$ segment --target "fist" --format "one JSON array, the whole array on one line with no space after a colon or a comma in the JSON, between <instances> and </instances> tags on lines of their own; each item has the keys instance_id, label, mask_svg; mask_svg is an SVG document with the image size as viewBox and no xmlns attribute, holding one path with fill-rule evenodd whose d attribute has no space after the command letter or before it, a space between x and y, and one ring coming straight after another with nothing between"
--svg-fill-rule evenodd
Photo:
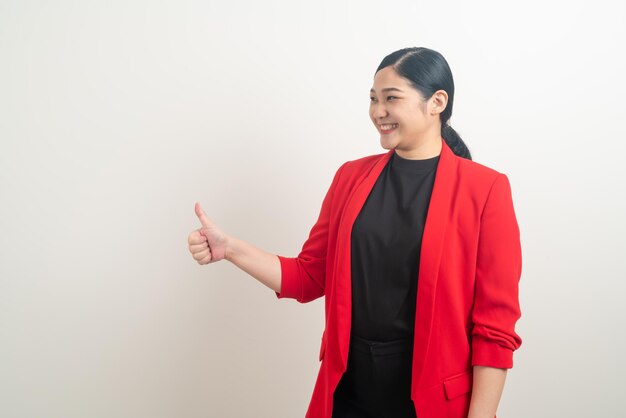
<instances>
[{"instance_id":1,"label":"fist","mask_svg":"<svg viewBox=\"0 0 626 418\"><path fill-rule=\"evenodd\" d=\"M195 230L190 233L188 237L188 242L189 250L195 260L202 265L214 262L219 261L225 258L226 251L227 237L205 214L199 203L195 203L195 212L201 224L201 228Z\"/></svg>"}]
</instances>

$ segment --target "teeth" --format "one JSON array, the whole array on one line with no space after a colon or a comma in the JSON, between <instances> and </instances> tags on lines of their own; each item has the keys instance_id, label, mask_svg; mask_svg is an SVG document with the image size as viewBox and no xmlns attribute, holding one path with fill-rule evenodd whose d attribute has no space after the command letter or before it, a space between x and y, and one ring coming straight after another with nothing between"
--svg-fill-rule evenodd
<instances>
[{"instance_id":1,"label":"teeth","mask_svg":"<svg viewBox=\"0 0 626 418\"><path fill-rule=\"evenodd\" d=\"M397 124L383 124L385 125L380 125L381 129L384 130L389 130L397 127L399 125Z\"/></svg>"}]
</instances>

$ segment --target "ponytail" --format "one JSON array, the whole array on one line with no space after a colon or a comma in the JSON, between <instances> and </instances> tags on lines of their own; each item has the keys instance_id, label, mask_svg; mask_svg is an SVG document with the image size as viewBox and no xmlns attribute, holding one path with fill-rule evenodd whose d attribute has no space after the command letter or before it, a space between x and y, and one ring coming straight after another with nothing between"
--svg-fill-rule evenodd
<instances>
[{"instance_id":1,"label":"ponytail","mask_svg":"<svg viewBox=\"0 0 626 418\"><path fill-rule=\"evenodd\" d=\"M447 123L442 123L441 135L442 137L453 152L456 155L467 159L472 160L470 152L468 148L458 133Z\"/></svg>"}]
</instances>

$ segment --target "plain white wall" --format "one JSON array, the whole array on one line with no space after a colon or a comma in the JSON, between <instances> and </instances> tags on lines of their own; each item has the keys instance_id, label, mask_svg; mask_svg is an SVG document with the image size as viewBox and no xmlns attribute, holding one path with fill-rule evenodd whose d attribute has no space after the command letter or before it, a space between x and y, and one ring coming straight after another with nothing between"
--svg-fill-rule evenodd
<instances>
[{"instance_id":1,"label":"plain white wall","mask_svg":"<svg viewBox=\"0 0 626 418\"><path fill-rule=\"evenodd\" d=\"M508 376L498 415L504 417L614 417L623 412L625 289L625 144L626 5L618 1L559 1L503 2L327 1L50 1L0 0L0 417L304 417L319 365L317 357L323 324L323 298L307 304L275 299L275 293L227 262L200 267L187 252L187 234L199 226L192 207L199 200L211 218L227 232L276 254L295 256L309 233L336 168L345 161L384 151L367 115L369 91L376 66L386 54L406 46L429 46L445 55L453 71L456 87L452 124L470 147L474 160L509 175L523 242L522 316L517 329L524 340Z\"/></svg>"}]
</instances>

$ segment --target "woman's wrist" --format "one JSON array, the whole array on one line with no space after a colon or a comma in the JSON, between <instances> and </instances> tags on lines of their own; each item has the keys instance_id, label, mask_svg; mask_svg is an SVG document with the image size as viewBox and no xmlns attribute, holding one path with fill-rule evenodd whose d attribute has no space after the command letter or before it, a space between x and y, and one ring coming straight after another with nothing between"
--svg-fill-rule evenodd
<instances>
[{"instance_id":1,"label":"woman's wrist","mask_svg":"<svg viewBox=\"0 0 626 418\"><path fill-rule=\"evenodd\" d=\"M236 243L236 239L233 237L226 235L225 238L225 252L224 259L229 261L233 263L232 258L235 251Z\"/></svg>"}]
</instances>

